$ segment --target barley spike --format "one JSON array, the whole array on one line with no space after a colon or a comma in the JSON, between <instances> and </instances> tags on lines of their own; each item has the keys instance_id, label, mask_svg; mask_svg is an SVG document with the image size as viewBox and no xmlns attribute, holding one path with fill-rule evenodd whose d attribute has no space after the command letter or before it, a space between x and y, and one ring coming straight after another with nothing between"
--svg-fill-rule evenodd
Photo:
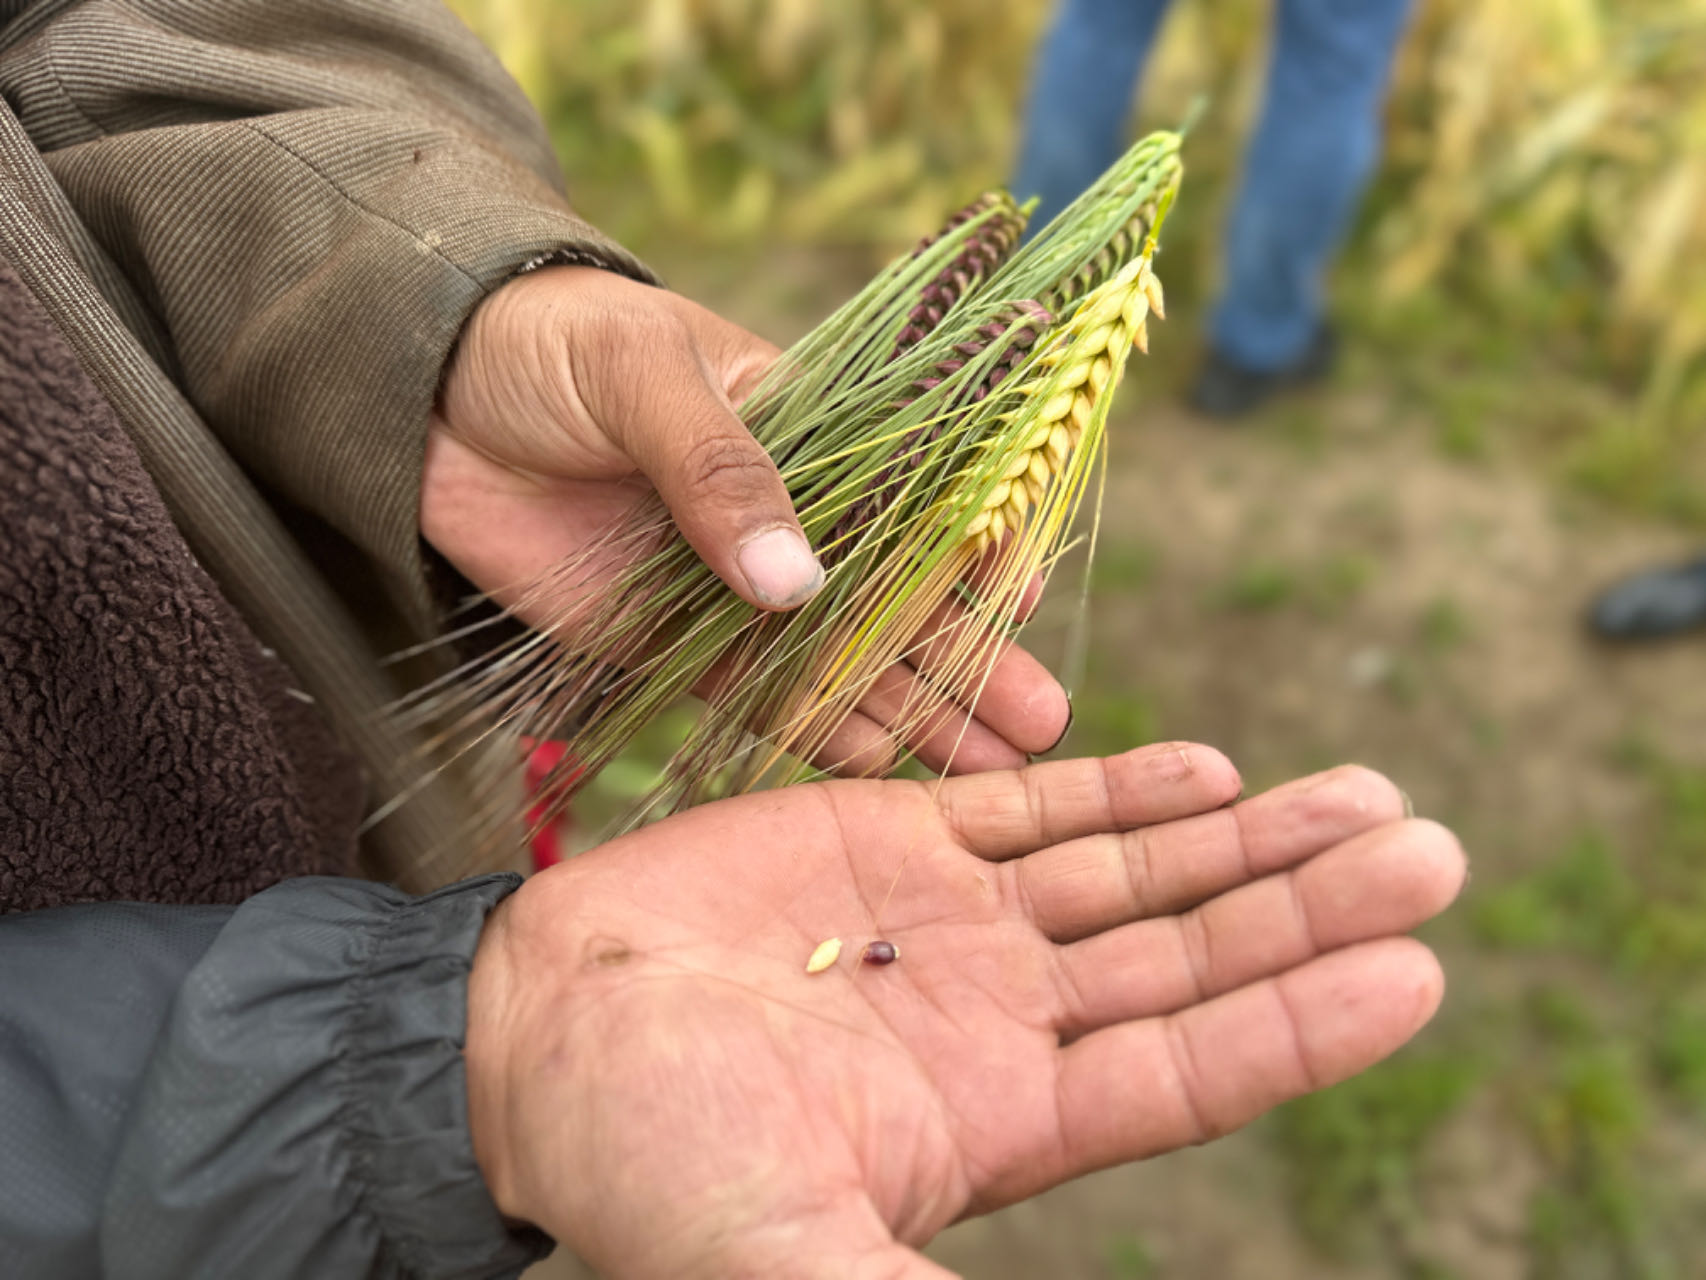
<instances>
[{"instance_id":1,"label":"barley spike","mask_svg":"<svg viewBox=\"0 0 1706 1280\"><path fill-rule=\"evenodd\" d=\"M1085 294L1073 317L1053 334L1048 347L1024 368L1030 379L1016 390L1030 406L1041 402L1032 419L1024 422L1024 434L1001 471L1001 478L981 498L964 534L980 553L1023 527L1028 509L1040 505L1051 481L1065 470L1071 453L1091 428L1096 412L1111 397L1131 348L1148 353L1147 318L1161 289L1152 269L1153 243L1147 243L1141 254Z\"/></svg>"}]
</instances>

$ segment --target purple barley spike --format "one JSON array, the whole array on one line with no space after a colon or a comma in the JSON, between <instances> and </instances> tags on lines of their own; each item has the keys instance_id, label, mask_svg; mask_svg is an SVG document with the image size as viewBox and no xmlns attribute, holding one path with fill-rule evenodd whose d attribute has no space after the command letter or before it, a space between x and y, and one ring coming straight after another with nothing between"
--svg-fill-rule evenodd
<instances>
[{"instance_id":1,"label":"purple barley spike","mask_svg":"<svg viewBox=\"0 0 1706 1280\"><path fill-rule=\"evenodd\" d=\"M1004 347L983 379L966 394L969 402L981 401L1024 359L1055 322L1052 313L1034 301L1024 301L1011 306L977 330L977 337L954 346L955 356L936 363L931 373L911 383L910 393L893 407L898 410L936 387L979 356L993 343L1005 340ZM838 560L849 550L856 531L875 520L892 499L906 473L917 465L918 454L939 438L946 424L939 419L915 428L896 444L894 454L868 492L846 510L829 533L826 562ZM1028 323L1013 327L1022 318Z\"/></svg>"},{"instance_id":2,"label":"purple barley spike","mask_svg":"<svg viewBox=\"0 0 1706 1280\"><path fill-rule=\"evenodd\" d=\"M1027 220L1005 191L986 193L952 215L940 231L922 240L913 252L914 259L958 227L992 210L996 211L965 241L959 252L920 290L920 301L909 316L909 322L897 337L893 355L897 357L931 333L945 315L970 289L994 272L1014 252Z\"/></svg>"}]
</instances>

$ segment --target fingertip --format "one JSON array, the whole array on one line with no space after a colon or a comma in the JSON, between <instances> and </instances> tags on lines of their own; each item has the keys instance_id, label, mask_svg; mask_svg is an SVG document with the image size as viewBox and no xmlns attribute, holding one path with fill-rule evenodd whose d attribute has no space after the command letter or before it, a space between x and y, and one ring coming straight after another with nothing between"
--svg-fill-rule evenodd
<instances>
[{"instance_id":1,"label":"fingertip","mask_svg":"<svg viewBox=\"0 0 1706 1280\"><path fill-rule=\"evenodd\" d=\"M1394 1009L1404 1012L1405 1040L1417 1033L1434 1017L1443 1001L1445 989L1445 974L1437 955L1426 945L1411 937L1395 937L1373 944L1377 953L1369 962L1369 976L1392 1000Z\"/></svg>"},{"instance_id":2,"label":"fingertip","mask_svg":"<svg viewBox=\"0 0 1706 1280\"><path fill-rule=\"evenodd\" d=\"M977 718L1023 753L1043 755L1059 747L1070 725L1073 711L1070 697L1062 685L1035 657L1016 644L1006 647L972 700Z\"/></svg>"},{"instance_id":3,"label":"fingertip","mask_svg":"<svg viewBox=\"0 0 1706 1280\"><path fill-rule=\"evenodd\" d=\"M1434 874L1434 911L1441 911L1457 899L1468 880L1468 860L1466 852L1456 834L1439 822L1429 819L1406 818L1402 825L1410 840L1414 856L1425 863Z\"/></svg>"},{"instance_id":4,"label":"fingertip","mask_svg":"<svg viewBox=\"0 0 1706 1280\"><path fill-rule=\"evenodd\" d=\"M1328 954L1277 979L1291 1021L1300 1040L1300 1048L1310 1067L1310 1088L1320 1088L1338 1082L1381 1061L1410 1041L1434 1016L1443 1000L1445 985L1443 969L1433 951L1410 937L1392 937L1357 944Z\"/></svg>"},{"instance_id":5,"label":"fingertip","mask_svg":"<svg viewBox=\"0 0 1706 1280\"><path fill-rule=\"evenodd\" d=\"M1345 980L1355 983L1364 999L1350 1003L1368 1006L1359 1012L1353 1009L1352 1017L1374 1017L1386 1022L1388 1033L1396 1037L1386 1052L1391 1052L1427 1024L1443 1002L1445 975L1437 956L1428 946L1406 935L1369 941L1337 954L1347 972Z\"/></svg>"},{"instance_id":6,"label":"fingertip","mask_svg":"<svg viewBox=\"0 0 1706 1280\"><path fill-rule=\"evenodd\" d=\"M1242 785L1238 771L1229 758L1215 748L1196 742L1170 741L1148 745L1127 753L1127 757L1138 762L1141 780L1153 784L1157 783L1175 785L1186 783L1201 791L1211 808L1228 803L1238 795Z\"/></svg>"},{"instance_id":7,"label":"fingertip","mask_svg":"<svg viewBox=\"0 0 1706 1280\"><path fill-rule=\"evenodd\" d=\"M1065 707L1065 715L1058 733L1046 752L1053 752L1061 747L1070 733L1075 719L1076 710L1072 694L1061 686L1061 692Z\"/></svg>"},{"instance_id":8,"label":"fingertip","mask_svg":"<svg viewBox=\"0 0 1706 1280\"><path fill-rule=\"evenodd\" d=\"M1316 790L1333 794L1359 812L1375 820L1392 821L1407 817L1408 802L1403 791L1385 775L1365 765L1349 762L1304 780Z\"/></svg>"},{"instance_id":9,"label":"fingertip","mask_svg":"<svg viewBox=\"0 0 1706 1280\"><path fill-rule=\"evenodd\" d=\"M777 526L748 537L736 551L736 563L747 589L740 593L763 608L780 611L799 607L818 593L826 581L824 570L801 531L790 526Z\"/></svg>"},{"instance_id":10,"label":"fingertip","mask_svg":"<svg viewBox=\"0 0 1706 1280\"><path fill-rule=\"evenodd\" d=\"M1015 748L1022 754L1046 755L1058 749L1064 742L1072 726L1075 712L1071 696L1055 679L1039 666L1041 677L1025 697L1019 714L1013 717L1015 724L1011 739Z\"/></svg>"},{"instance_id":11,"label":"fingertip","mask_svg":"<svg viewBox=\"0 0 1706 1280\"><path fill-rule=\"evenodd\" d=\"M1329 899L1339 904L1341 914L1349 913L1367 924L1386 919L1393 930L1412 928L1444 911L1459 896L1467 877L1467 858L1453 832L1433 821L1408 819L1373 828L1328 851L1305 872ZM1329 879L1335 883L1330 891L1324 885Z\"/></svg>"}]
</instances>

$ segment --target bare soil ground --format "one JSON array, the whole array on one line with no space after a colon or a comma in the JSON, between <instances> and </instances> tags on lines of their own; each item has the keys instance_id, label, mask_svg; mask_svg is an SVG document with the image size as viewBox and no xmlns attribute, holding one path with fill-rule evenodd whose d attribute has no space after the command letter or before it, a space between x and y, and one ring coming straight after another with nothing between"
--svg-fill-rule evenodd
<instances>
[{"instance_id":1,"label":"bare soil ground","mask_svg":"<svg viewBox=\"0 0 1706 1280\"><path fill-rule=\"evenodd\" d=\"M1490 949L1471 927L1477 900L1550 863L1583 832L1605 832L1617 857L1630 856L1657 821L1651 779L1619 763L1632 748L1692 770L1706 767L1706 639L1616 653L1587 639L1580 618L1592 591L1625 571L1693 551L1688 534L1601 508L1564 490L1545 460L1495 448L1490 460L1466 462L1442 454L1425 405L1405 402L1352 337L1347 365L1333 387L1292 400L1246 425L1213 425L1178 407L1176 391L1197 347L1187 324L1156 330L1152 361L1132 369L1117 417L1088 615L1090 648L1070 750L1114 750L1157 735L1212 742L1240 762L1251 790L1337 761L1358 760L1386 771L1412 795L1417 811L1454 825L1470 850L1475 875L1463 905L1426 935L1440 948L1451 982L1444 1014L1413 1053L1485 1058L1478 1084L1411 1143L1335 1258L1299 1224L1295 1128L1269 1121L1210 1147L1092 1176L1033 1202L949 1230L929 1252L967 1277L1166 1277L1235 1280L1673 1276L1705 1274L1706 1122L1654 1102L1627 1153L1669 1207L1662 1226L1634 1228L1664 1238L1653 1270L1610 1248L1558 1262L1537 1245L1537 1195L1577 1166L1547 1142L1524 1093L1551 1050L1511 1030L1532 993L1560 985L1596 1009L1627 1005L1630 989L1588 965L1542 953ZM866 264L805 255L761 271L688 260L658 263L685 293L782 342L796 335L862 280ZM1059 655L1080 612L1074 582L1063 576L1031 635L1040 654ZM1616 1031L1638 1056L1646 1030L1637 1018ZM562 1262L535 1278L576 1274Z\"/></svg>"}]
</instances>

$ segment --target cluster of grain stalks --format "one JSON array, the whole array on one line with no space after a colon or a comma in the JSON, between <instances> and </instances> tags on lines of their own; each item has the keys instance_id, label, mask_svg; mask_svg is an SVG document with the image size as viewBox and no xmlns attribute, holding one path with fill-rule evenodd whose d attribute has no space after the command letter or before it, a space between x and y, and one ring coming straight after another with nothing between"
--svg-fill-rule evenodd
<instances>
[{"instance_id":1,"label":"cluster of grain stalks","mask_svg":"<svg viewBox=\"0 0 1706 1280\"><path fill-rule=\"evenodd\" d=\"M737 240L779 234L810 240L845 239L894 245L916 238L965 192L1001 182L1015 86L1025 76L1026 41L1042 16L1037 4L1004 7L999 14L962 1L922 4L899 0L454 0L454 6L493 47L544 112L573 179L646 195L607 215L622 235L686 226L705 240Z\"/></svg>"},{"instance_id":2,"label":"cluster of grain stalks","mask_svg":"<svg viewBox=\"0 0 1706 1280\"><path fill-rule=\"evenodd\" d=\"M454 0L546 111L571 176L618 235L907 243L936 222L958 193L1002 182L1035 40L1052 6L1047 0L1020 0L993 10L976 0L844 0ZM1706 412L1706 0L1428 0L1418 13L1394 74L1387 159L1365 245L1388 300L1436 285L1487 303L1514 322L1577 336L1644 391L1649 420L1690 421ZM1231 175L1259 78L1268 4L1255 0L1179 0L1149 71L1143 115L1176 121L1194 95L1208 93L1214 104L1195 141L1201 172Z\"/></svg>"},{"instance_id":3,"label":"cluster of grain stalks","mask_svg":"<svg viewBox=\"0 0 1706 1280\"><path fill-rule=\"evenodd\" d=\"M1706 182L1706 0L1627 0L1617 5L1565 0L1463 0L1425 6L1401 58L1391 113L1386 211L1374 231L1386 293L1394 297L1439 280L1496 306L1513 298L1589 339L1625 371L1643 377L1648 418L1706 418Z\"/></svg>"},{"instance_id":4,"label":"cluster of grain stalks","mask_svg":"<svg viewBox=\"0 0 1706 1280\"><path fill-rule=\"evenodd\" d=\"M835 731L901 660L921 671L894 722L905 739L925 736L953 706L972 709L1036 579L1054 566L1103 451L1107 412L1132 347L1146 348L1148 319L1163 303L1153 264L1158 236L1181 180L1178 133L1154 133L1021 250L1016 244L1024 215L1003 193L980 198L885 271L784 355L740 411L780 468L804 527L827 570L822 591L790 613L761 612L738 598L703 565L655 501L527 591L517 611L543 619L540 629L500 640L476 661L418 695L404 710L464 751L509 739L569 739L575 756L562 767L594 776L651 720L692 690L706 697L707 708L628 823L731 791L808 777ZM505 784L514 754L497 750L488 839L501 839L512 816ZM615 551L634 566L589 605L589 574ZM595 638L596 652L570 652L562 637ZM541 794L557 795L561 778L546 778Z\"/></svg>"}]
</instances>

